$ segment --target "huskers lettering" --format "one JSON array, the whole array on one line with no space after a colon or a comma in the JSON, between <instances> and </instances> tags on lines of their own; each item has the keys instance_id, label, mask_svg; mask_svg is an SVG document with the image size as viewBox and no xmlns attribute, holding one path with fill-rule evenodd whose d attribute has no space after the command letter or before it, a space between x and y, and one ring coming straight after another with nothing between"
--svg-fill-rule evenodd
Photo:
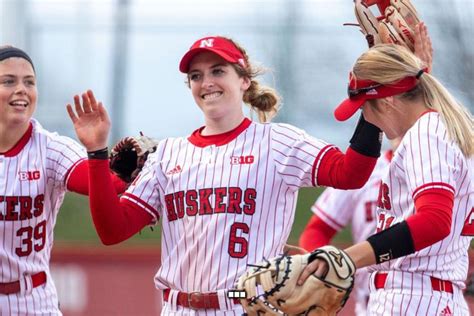
<instances>
[{"instance_id":1,"label":"huskers lettering","mask_svg":"<svg viewBox=\"0 0 474 316\"><path fill-rule=\"evenodd\" d=\"M34 197L28 196L0 196L0 220L5 221L19 221L26 220L41 216L43 213L44 200L44 196L45 195L41 194Z\"/></svg>"},{"instance_id":2,"label":"huskers lettering","mask_svg":"<svg viewBox=\"0 0 474 316\"><path fill-rule=\"evenodd\" d=\"M221 213L228 213L252 215L255 213L256 203L255 201L257 196L256 190L252 188L243 189L238 187L220 187L216 188L205 188L197 190L178 191L165 196L166 213L169 221L173 221L185 217L183 216L209 215Z\"/></svg>"}]
</instances>

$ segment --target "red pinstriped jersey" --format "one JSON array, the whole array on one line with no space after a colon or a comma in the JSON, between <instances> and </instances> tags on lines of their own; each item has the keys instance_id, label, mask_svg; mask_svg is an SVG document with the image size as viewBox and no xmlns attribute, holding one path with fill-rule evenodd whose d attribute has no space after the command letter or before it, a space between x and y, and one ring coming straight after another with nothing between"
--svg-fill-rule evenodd
<instances>
[{"instance_id":1,"label":"red pinstriped jersey","mask_svg":"<svg viewBox=\"0 0 474 316\"><path fill-rule=\"evenodd\" d=\"M162 222L162 259L161 266L155 277L156 286L161 289L169 288L186 292L212 292L218 290L234 288L236 281L249 265L280 254L289 234L293 222L298 188L312 185L316 171L328 145L324 142L311 137L301 130L286 124L260 124L245 119L240 126L231 132L214 136L201 136L198 129L190 138L172 138L161 141L156 152L150 156L139 178L122 197L140 206Z\"/></svg>"},{"instance_id":2,"label":"red pinstriped jersey","mask_svg":"<svg viewBox=\"0 0 474 316\"><path fill-rule=\"evenodd\" d=\"M17 281L24 282L23 275L27 274L31 275L44 270L47 274L47 281L45 286L38 287L29 295L20 294L0 295L0 315L10 315L44 313L59 314L57 295L49 270L50 253L53 243L53 231L58 211L65 195L67 177L76 164L85 157L85 151L72 139L47 131L33 118L30 127L27 132L17 144L7 152L0 155L0 283L7 283Z\"/></svg>"},{"instance_id":3,"label":"red pinstriped jersey","mask_svg":"<svg viewBox=\"0 0 474 316\"><path fill-rule=\"evenodd\" d=\"M376 225L376 208L377 200L380 184L380 180L388 167L392 151L389 151L379 158L375 167L370 177L367 182L362 188L355 190L342 190L331 188L327 188L319 197L314 204L311 209L316 215L335 230L339 231L350 224L353 243L358 243L363 241L375 233ZM356 312L357 315L365 315L365 309L369 292L368 284L369 280L369 276L366 268L356 270L356 281L354 287L357 307Z\"/></svg>"},{"instance_id":4,"label":"red pinstriped jersey","mask_svg":"<svg viewBox=\"0 0 474 316\"><path fill-rule=\"evenodd\" d=\"M356 243L363 241L375 233L376 223L376 208L377 200L380 184L380 180L388 167L390 161L386 154L379 158L375 167L370 177L367 182L362 188L354 190L343 190L331 188L327 188L320 196L314 204L311 209L316 215L338 232L350 223L351 226L352 241Z\"/></svg>"},{"instance_id":5,"label":"red pinstriped jersey","mask_svg":"<svg viewBox=\"0 0 474 316\"><path fill-rule=\"evenodd\" d=\"M450 280L463 288L467 273L468 263L467 251L472 237L461 232L467 228L465 224L472 211L474 203L473 170L472 159L467 159L462 153L459 148L449 137L444 123L440 115L436 112L427 112L421 116L406 134L395 153L388 170L382 181L379 194L378 207L378 230L385 229L407 218L415 213L414 199L424 190L432 188L440 188L454 193L454 202L451 229L449 236L434 244L411 255L375 266L376 270L390 270L420 272L445 280Z\"/></svg>"}]
</instances>

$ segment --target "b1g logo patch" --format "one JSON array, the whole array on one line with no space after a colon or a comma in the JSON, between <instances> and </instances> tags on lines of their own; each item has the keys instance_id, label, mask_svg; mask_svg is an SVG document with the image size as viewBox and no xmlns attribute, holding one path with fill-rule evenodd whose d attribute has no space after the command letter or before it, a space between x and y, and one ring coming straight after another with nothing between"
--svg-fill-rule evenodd
<instances>
[{"instance_id":1,"label":"b1g logo patch","mask_svg":"<svg viewBox=\"0 0 474 316\"><path fill-rule=\"evenodd\" d=\"M40 175L40 171L36 170L37 171L22 171L18 172L20 182L21 181L30 181L39 180L41 176Z\"/></svg>"},{"instance_id":2,"label":"b1g logo patch","mask_svg":"<svg viewBox=\"0 0 474 316\"><path fill-rule=\"evenodd\" d=\"M250 155L246 156L234 156L230 157L230 162L232 165L245 164L252 164L254 161L254 157L253 155Z\"/></svg>"}]
</instances>

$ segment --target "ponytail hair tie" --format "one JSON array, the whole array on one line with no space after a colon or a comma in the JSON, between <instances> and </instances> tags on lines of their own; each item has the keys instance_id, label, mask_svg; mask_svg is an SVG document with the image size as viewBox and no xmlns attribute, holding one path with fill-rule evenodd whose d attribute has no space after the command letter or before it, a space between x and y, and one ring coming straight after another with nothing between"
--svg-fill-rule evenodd
<instances>
[{"instance_id":1,"label":"ponytail hair tie","mask_svg":"<svg viewBox=\"0 0 474 316\"><path fill-rule=\"evenodd\" d=\"M419 70L415 77L417 78L415 79L418 79L422 76L425 71L425 69L420 69L422 70Z\"/></svg>"}]
</instances>

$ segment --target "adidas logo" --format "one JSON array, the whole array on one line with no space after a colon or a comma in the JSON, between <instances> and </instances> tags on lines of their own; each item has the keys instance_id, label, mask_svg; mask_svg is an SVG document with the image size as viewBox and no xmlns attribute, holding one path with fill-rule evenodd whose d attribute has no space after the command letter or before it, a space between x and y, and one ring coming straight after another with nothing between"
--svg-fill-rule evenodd
<instances>
[{"instance_id":1,"label":"adidas logo","mask_svg":"<svg viewBox=\"0 0 474 316\"><path fill-rule=\"evenodd\" d=\"M453 314L450 309L449 306L447 306L441 311L440 316L453 316Z\"/></svg>"},{"instance_id":2,"label":"adidas logo","mask_svg":"<svg viewBox=\"0 0 474 316\"><path fill-rule=\"evenodd\" d=\"M180 165L178 165L166 173L166 175L171 175L179 173L183 170L182 169Z\"/></svg>"},{"instance_id":3,"label":"adidas logo","mask_svg":"<svg viewBox=\"0 0 474 316\"><path fill-rule=\"evenodd\" d=\"M378 93L376 89L372 89L368 91L367 90L366 95L377 95Z\"/></svg>"}]
</instances>

